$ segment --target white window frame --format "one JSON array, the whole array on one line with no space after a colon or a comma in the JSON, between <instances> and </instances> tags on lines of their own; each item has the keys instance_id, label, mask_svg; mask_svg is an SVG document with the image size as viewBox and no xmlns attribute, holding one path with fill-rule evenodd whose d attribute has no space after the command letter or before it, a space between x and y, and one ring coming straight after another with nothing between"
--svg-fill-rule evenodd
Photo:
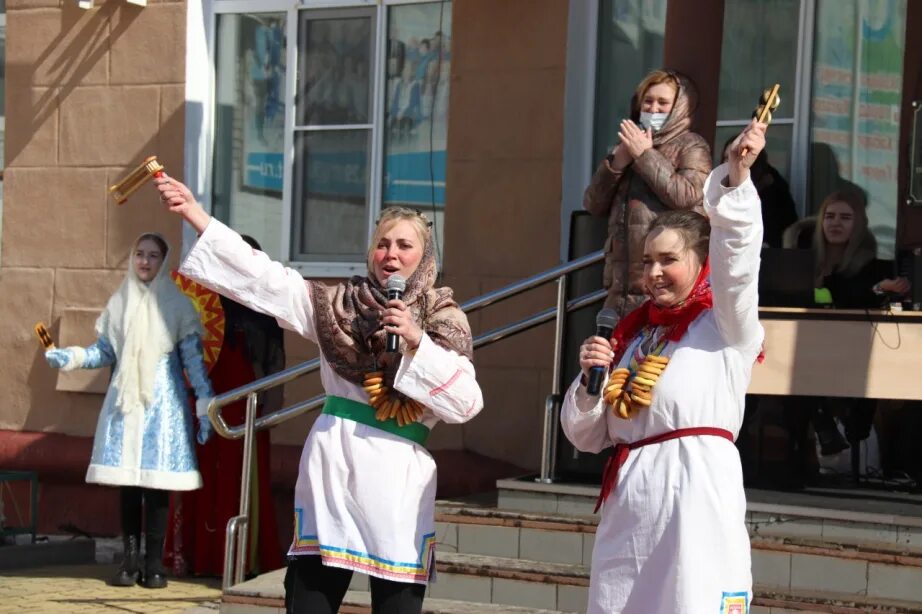
<instances>
[{"instance_id":1,"label":"white window frame","mask_svg":"<svg viewBox=\"0 0 922 614\"><path fill-rule=\"evenodd\" d=\"M281 240L282 261L306 278L343 278L355 275L364 275L368 269L363 254L356 262L308 262L291 260L291 225L293 214L294 138L296 129L295 100L297 71L299 12L320 10L375 9L375 57L372 90L371 158L369 172L368 200L366 232L369 241L373 232L373 225L380 212L383 195L384 138L385 76L387 61L387 31L390 6L433 3L439 0L202 0L209 78L210 96L201 102L205 108L204 117L187 117L186 134L187 178L194 169L188 161L190 156L206 162L204 172L197 171L201 177L199 189L192 191L209 212L212 207L211 183L213 179L212 160L214 141L214 66L216 51L216 22L219 14L248 13L286 13L286 56L284 166L282 199L283 205ZM299 127L298 131L335 129L336 125L309 128ZM184 245L191 245L195 237L185 236ZM197 58L187 58L187 67L193 62ZM201 125L190 125L190 119ZM190 86L187 82L187 101Z\"/></svg>"}]
</instances>

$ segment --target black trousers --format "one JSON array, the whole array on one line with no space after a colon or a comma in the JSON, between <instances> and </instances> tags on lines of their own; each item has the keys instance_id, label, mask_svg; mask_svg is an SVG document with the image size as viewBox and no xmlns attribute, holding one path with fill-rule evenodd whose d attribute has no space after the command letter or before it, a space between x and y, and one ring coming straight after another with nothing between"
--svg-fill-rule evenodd
<instances>
[{"instance_id":1,"label":"black trousers","mask_svg":"<svg viewBox=\"0 0 922 614\"><path fill-rule=\"evenodd\" d=\"M284 582L286 610L287 614L334 614L338 611L346 593L352 577L353 571L323 565L320 556L298 556L290 558ZM391 581L369 576L373 614L417 614L421 612L426 589L424 585Z\"/></svg>"}]
</instances>

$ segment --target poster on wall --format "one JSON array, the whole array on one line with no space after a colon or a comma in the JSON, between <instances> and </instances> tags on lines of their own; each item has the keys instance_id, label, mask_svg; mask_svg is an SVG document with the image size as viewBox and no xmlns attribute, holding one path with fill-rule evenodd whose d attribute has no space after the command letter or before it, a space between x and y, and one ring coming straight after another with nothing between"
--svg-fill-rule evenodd
<instances>
[{"instance_id":1,"label":"poster on wall","mask_svg":"<svg viewBox=\"0 0 922 614\"><path fill-rule=\"evenodd\" d=\"M906 22L906 0L859 0L847 3L826 0L818 4L812 108L812 148L811 152L814 211L828 193L841 188L861 188L867 195L869 225L878 242L878 257L893 258L898 192L899 124Z\"/></svg>"},{"instance_id":2,"label":"poster on wall","mask_svg":"<svg viewBox=\"0 0 922 614\"><path fill-rule=\"evenodd\" d=\"M243 97L242 112L243 116L242 145L242 188L262 192L283 192L284 107L283 98L285 84L284 19L275 16L250 14L245 21L240 33L241 38Z\"/></svg>"}]
</instances>

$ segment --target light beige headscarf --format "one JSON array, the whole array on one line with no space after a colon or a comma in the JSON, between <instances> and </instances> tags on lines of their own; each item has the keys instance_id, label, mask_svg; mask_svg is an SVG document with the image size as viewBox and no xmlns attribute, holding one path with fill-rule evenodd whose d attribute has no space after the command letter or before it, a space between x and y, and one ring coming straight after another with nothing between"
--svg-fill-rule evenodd
<instances>
[{"instance_id":1,"label":"light beige headscarf","mask_svg":"<svg viewBox=\"0 0 922 614\"><path fill-rule=\"evenodd\" d=\"M177 287L170 276L168 263L169 245L161 235L146 232L134 242L130 253L128 271L122 284L109 300L105 310L96 322L96 334L106 337L114 349L117 360L112 382L117 392L116 404L124 414L148 407L152 401L158 365L163 357L170 352L180 340L193 333L201 335L203 331L199 316L191 302ZM153 236L158 237L167 247L161 267L154 279L147 284L140 280L135 269L134 254L140 241Z\"/></svg>"}]
</instances>

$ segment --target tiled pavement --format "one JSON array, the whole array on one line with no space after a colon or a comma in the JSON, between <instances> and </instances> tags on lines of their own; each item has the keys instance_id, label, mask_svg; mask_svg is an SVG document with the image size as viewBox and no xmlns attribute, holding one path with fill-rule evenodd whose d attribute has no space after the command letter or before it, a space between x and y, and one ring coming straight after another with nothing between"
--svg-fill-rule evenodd
<instances>
[{"instance_id":1,"label":"tiled pavement","mask_svg":"<svg viewBox=\"0 0 922 614\"><path fill-rule=\"evenodd\" d=\"M165 589L153 590L136 586L128 588L114 587L106 585L106 579L113 575L117 565L95 565L33 568L24 570L0 572L0 614L15 614L39 612L72 613L193 613L217 612L217 602L220 596L220 580L216 578L169 579L169 584Z\"/></svg>"}]
</instances>

